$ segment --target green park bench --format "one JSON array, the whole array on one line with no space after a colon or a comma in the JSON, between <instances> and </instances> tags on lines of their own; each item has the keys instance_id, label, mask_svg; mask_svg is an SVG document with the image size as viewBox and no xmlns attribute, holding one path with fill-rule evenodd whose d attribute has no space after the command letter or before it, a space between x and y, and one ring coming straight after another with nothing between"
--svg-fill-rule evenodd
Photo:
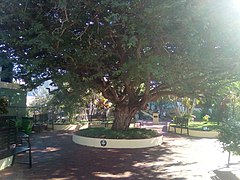
<instances>
[{"instance_id":1,"label":"green park bench","mask_svg":"<svg viewBox=\"0 0 240 180\"><path fill-rule=\"evenodd\" d=\"M31 146L29 135L26 134L22 132L17 132L17 131L16 127L1 127L0 130L0 159L8 158L9 157L13 156L13 160L11 165L13 165L15 160L15 155L23 153L28 152L29 160L28 164L30 169L32 166Z\"/></svg>"},{"instance_id":2,"label":"green park bench","mask_svg":"<svg viewBox=\"0 0 240 180\"><path fill-rule=\"evenodd\" d=\"M183 134L183 130L184 128L187 132L187 135L189 135L188 121L189 121L188 118L184 117L177 117L177 118L170 122L168 128L169 133L170 132L172 127L174 129L174 133L177 133L177 128L180 128L180 133Z\"/></svg>"}]
</instances>

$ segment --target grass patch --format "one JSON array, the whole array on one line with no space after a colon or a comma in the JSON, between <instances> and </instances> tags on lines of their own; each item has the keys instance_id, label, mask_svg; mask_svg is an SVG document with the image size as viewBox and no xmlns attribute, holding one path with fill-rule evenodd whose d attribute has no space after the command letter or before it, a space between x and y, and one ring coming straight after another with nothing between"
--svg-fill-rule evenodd
<instances>
[{"instance_id":1,"label":"grass patch","mask_svg":"<svg viewBox=\"0 0 240 180\"><path fill-rule=\"evenodd\" d=\"M142 128L143 129L137 128L131 128L127 130L123 131L116 131L106 128L98 127L96 128L90 128L79 130L76 134L81 136L97 138L117 139L145 139L159 136L159 135L156 131Z\"/></svg>"},{"instance_id":2,"label":"grass patch","mask_svg":"<svg viewBox=\"0 0 240 180\"><path fill-rule=\"evenodd\" d=\"M210 127L208 128L211 130L215 130L219 129L220 125L217 124L217 122L210 122L212 121L207 122L199 121L201 122L196 121L192 121L191 123L190 121L188 125L189 129L202 131L204 126Z\"/></svg>"}]
</instances>

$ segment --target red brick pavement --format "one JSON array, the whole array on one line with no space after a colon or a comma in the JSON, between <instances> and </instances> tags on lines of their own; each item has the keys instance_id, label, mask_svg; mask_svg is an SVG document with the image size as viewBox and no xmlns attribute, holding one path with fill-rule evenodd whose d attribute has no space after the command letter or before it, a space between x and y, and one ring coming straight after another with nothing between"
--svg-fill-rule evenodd
<instances>
[{"instance_id":1,"label":"red brick pavement","mask_svg":"<svg viewBox=\"0 0 240 180\"><path fill-rule=\"evenodd\" d=\"M31 138L33 146L33 168L29 170L27 165L15 163L13 167L10 167L0 172L0 179L6 180L9 179L13 180L44 179L57 179L64 180L85 179L89 180L94 179L131 179L135 180L162 179L182 180L187 179L201 179L205 180L217 177L213 170L218 170L225 166L227 155L222 153L215 139L195 139L177 135L170 134L165 134L163 146L141 149L102 149L86 147L73 143L71 139L72 132L62 131L50 131L37 134L33 134ZM236 172L228 171L228 177L234 178L238 179L236 174L240 169L236 168ZM233 162L233 166L240 165L240 159L234 157ZM17 157L16 160L27 158L25 155L22 157Z\"/></svg>"}]
</instances>

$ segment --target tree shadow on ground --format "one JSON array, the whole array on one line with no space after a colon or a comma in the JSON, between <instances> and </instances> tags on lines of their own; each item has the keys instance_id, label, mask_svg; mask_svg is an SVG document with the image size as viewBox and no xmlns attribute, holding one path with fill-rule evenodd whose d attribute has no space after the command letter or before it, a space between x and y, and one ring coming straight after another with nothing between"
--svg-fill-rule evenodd
<instances>
[{"instance_id":1,"label":"tree shadow on ground","mask_svg":"<svg viewBox=\"0 0 240 180\"><path fill-rule=\"evenodd\" d=\"M72 179L130 179L138 180L153 179L164 179L175 180L179 179L183 180L187 178L183 177L175 177L181 171L177 168L187 165L181 162L177 162L171 156L174 152L169 148L167 143L163 143L162 146L140 149L106 149L86 147L73 143L71 139L71 133L63 131L52 131L33 135L32 138L33 166L31 170L21 164L17 164L0 172L3 179L52 179L57 178ZM168 167L172 167L170 172Z\"/></svg>"},{"instance_id":2,"label":"tree shadow on ground","mask_svg":"<svg viewBox=\"0 0 240 180\"><path fill-rule=\"evenodd\" d=\"M234 174L230 171L223 171L216 170L212 171L217 175L211 177L212 180L239 180L239 178Z\"/></svg>"},{"instance_id":3,"label":"tree shadow on ground","mask_svg":"<svg viewBox=\"0 0 240 180\"><path fill-rule=\"evenodd\" d=\"M211 179L216 180L240 180L240 177L236 175L236 174L240 175L240 161L237 161L233 163L229 163L229 165L224 166L226 167L219 168L215 170L213 170L214 174L215 175L211 177Z\"/></svg>"}]
</instances>

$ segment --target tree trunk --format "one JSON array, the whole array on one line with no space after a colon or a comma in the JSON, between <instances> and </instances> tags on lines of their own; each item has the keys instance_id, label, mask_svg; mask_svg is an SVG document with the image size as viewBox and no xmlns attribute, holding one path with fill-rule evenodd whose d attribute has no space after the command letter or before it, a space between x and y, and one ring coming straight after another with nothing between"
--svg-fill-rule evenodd
<instances>
[{"instance_id":1,"label":"tree trunk","mask_svg":"<svg viewBox=\"0 0 240 180\"><path fill-rule=\"evenodd\" d=\"M228 154L229 152L228 156L228 160L227 167L228 169L230 164L230 159L231 153L229 150Z\"/></svg>"},{"instance_id":2,"label":"tree trunk","mask_svg":"<svg viewBox=\"0 0 240 180\"><path fill-rule=\"evenodd\" d=\"M112 126L112 130L127 130L129 128L131 121L133 117L137 111L137 109L133 107L128 107L127 105L125 106L117 106L114 111L114 121Z\"/></svg>"}]
</instances>

